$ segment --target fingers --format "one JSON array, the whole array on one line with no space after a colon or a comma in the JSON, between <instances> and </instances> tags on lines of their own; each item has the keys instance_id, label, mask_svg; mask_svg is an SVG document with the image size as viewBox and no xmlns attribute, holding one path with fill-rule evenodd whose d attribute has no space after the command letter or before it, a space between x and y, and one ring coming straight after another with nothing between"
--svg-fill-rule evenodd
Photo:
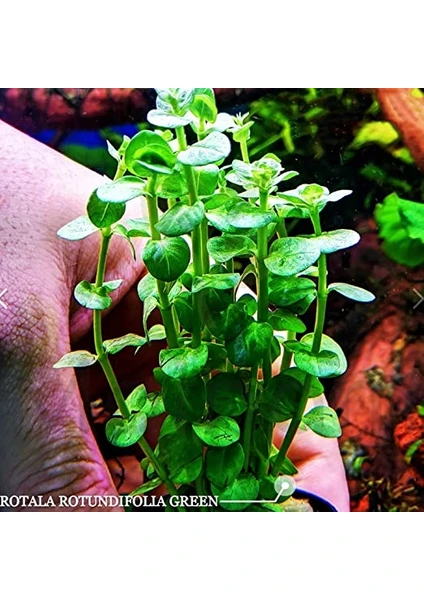
<instances>
[{"instance_id":1,"label":"fingers","mask_svg":"<svg viewBox=\"0 0 424 600\"><path fill-rule=\"evenodd\" d=\"M337 439L321 437L309 429L305 430L299 429L287 455L300 472L294 477L298 487L321 496L332 504L341 512L349 512L349 495L345 471ZM288 423L281 423L276 425L274 431L273 441L278 449L281 445L288 427ZM328 405L325 395L309 400L305 412L309 411L315 406Z\"/></svg>"}]
</instances>

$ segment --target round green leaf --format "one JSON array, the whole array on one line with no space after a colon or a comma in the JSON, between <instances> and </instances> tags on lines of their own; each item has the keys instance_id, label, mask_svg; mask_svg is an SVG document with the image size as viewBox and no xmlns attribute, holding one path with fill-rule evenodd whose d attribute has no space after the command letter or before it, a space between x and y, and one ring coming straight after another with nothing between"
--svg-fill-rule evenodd
<instances>
[{"instance_id":1,"label":"round green leaf","mask_svg":"<svg viewBox=\"0 0 424 600\"><path fill-rule=\"evenodd\" d=\"M288 310L282 309L280 308L273 312L269 317L268 322L270 323L274 330L281 331L287 330L289 331L293 331L297 333L303 333L306 329L306 325L298 317Z\"/></svg>"},{"instance_id":2,"label":"round green leaf","mask_svg":"<svg viewBox=\"0 0 424 600\"><path fill-rule=\"evenodd\" d=\"M129 419L112 418L107 422L105 430L106 436L109 442L114 445L120 447L127 447L136 443L145 433L147 426L147 418L144 412L138 412L130 417Z\"/></svg>"},{"instance_id":3,"label":"round green leaf","mask_svg":"<svg viewBox=\"0 0 424 600\"><path fill-rule=\"evenodd\" d=\"M158 298L157 286L155 278L148 272L140 281L137 287L137 292L140 299L143 303L148 297L154 296L152 297Z\"/></svg>"},{"instance_id":4,"label":"round green leaf","mask_svg":"<svg viewBox=\"0 0 424 600\"><path fill-rule=\"evenodd\" d=\"M65 368L70 367L74 368L85 367L90 366L96 362L97 362L97 356L87 351L83 350L81 351L74 351L66 354L58 361L53 365L53 368Z\"/></svg>"},{"instance_id":5,"label":"round green leaf","mask_svg":"<svg viewBox=\"0 0 424 600\"><path fill-rule=\"evenodd\" d=\"M299 369L298 367L291 367L281 372L286 376L295 378L298 381L303 385L307 374ZM309 398L314 398L324 393L324 388L317 377L312 377L312 381L309 394Z\"/></svg>"},{"instance_id":6,"label":"round green leaf","mask_svg":"<svg viewBox=\"0 0 424 600\"><path fill-rule=\"evenodd\" d=\"M126 347L137 347L139 348L145 345L147 342L146 338L135 334L130 333L120 337L104 341L103 346L106 353L111 354L115 354L119 352Z\"/></svg>"},{"instance_id":7,"label":"round green leaf","mask_svg":"<svg viewBox=\"0 0 424 600\"><path fill-rule=\"evenodd\" d=\"M190 423L182 423L176 430L165 435L161 435L159 442L159 457L164 463L168 470L170 478L174 483L182 484L189 483L197 478L202 470L202 464L203 446L200 440L196 435L193 430Z\"/></svg>"},{"instance_id":8,"label":"round green leaf","mask_svg":"<svg viewBox=\"0 0 424 600\"><path fill-rule=\"evenodd\" d=\"M238 366L245 367L253 366L260 361L269 349L273 338L273 328L267 323L261 323L253 322L233 339L226 344L228 356L232 363Z\"/></svg>"},{"instance_id":9,"label":"round green leaf","mask_svg":"<svg viewBox=\"0 0 424 600\"><path fill-rule=\"evenodd\" d=\"M159 197L168 199L169 198L180 198L188 193L187 183L184 177L180 172L174 172L169 175L163 175L158 177L157 182L156 190Z\"/></svg>"},{"instance_id":10,"label":"round green leaf","mask_svg":"<svg viewBox=\"0 0 424 600\"><path fill-rule=\"evenodd\" d=\"M203 196L209 197L214 193L218 183L219 171L218 165L211 164L200 167L195 167L194 170L195 179L197 183L197 187L198 195L202 197Z\"/></svg>"},{"instance_id":11,"label":"round green leaf","mask_svg":"<svg viewBox=\"0 0 424 600\"><path fill-rule=\"evenodd\" d=\"M126 149L124 158L126 166L130 172L141 177L149 177L153 174L171 174L176 161L175 157L168 143L158 134L144 129L134 136L129 143Z\"/></svg>"},{"instance_id":12,"label":"round green leaf","mask_svg":"<svg viewBox=\"0 0 424 600\"><path fill-rule=\"evenodd\" d=\"M193 428L198 437L207 445L215 447L223 447L228 446L239 440L240 436L240 430L239 426L235 420L229 417L223 416L219 416L211 421L208 421L204 423L193 423Z\"/></svg>"},{"instance_id":13,"label":"round green leaf","mask_svg":"<svg viewBox=\"0 0 424 600\"><path fill-rule=\"evenodd\" d=\"M204 214L204 207L202 202L198 201L194 205L190 206L180 202L176 204L163 215L155 227L161 233L171 237L178 236L189 233L195 229L202 221Z\"/></svg>"},{"instance_id":14,"label":"round green leaf","mask_svg":"<svg viewBox=\"0 0 424 600\"><path fill-rule=\"evenodd\" d=\"M259 481L251 474L239 475L230 485L223 489L223 490L213 485L211 487L213 494L218 496L220 505L227 510L232 511L241 511L248 507L251 502L252 501L257 499L259 492Z\"/></svg>"},{"instance_id":15,"label":"round green leaf","mask_svg":"<svg viewBox=\"0 0 424 600\"><path fill-rule=\"evenodd\" d=\"M301 301L311 295L316 296L316 285L314 281L304 277L280 277L271 275L269 278L269 301L279 307L289 306L290 307L295 303Z\"/></svg>"},{"instance_id":16,"label":"round green leaf","mask_svg":"<svg viewBox=\"0 0 424 600\"><path fill-rule=\"evenodd\" d=\"M159 109L152 109L147 115L147 120L153 125L157 127L165 128L170 129L174 129L178 127L183 127L189 124L193 120L193 116L189 113L184 116L180 116L169 113Z\"/></svg>"},{"instance_id":17,"label":"round green leaf","mask_svg":"<svg viewBox=\"0 0 424 600\"><path fill-rule=\"evenodd\" d=\"M206 323L213 336L229 341L233 339L245 329L253 320L242 303L232 303L225 311L219 312L211 312L206 314Z\"/></svg>"},{"instance_id":18,"label":"round green leaf","mask_svg":"<svg viewBox=\"0 0 424 600\"><path fill-rule=\"evenodd\" d=\"M231 145L229 140L224 134L217 132L212 132L207 137L191 146L186 151L181 151L178 155L178 161L184 165L195 166L202 166L220 161L228 156L231 150Z\"/></svg>"},{"instance_id":19,"label":"round green leaf","mask_svg":"<svg viewBox=\"0 0 424 600\"><path fill-rule=\"evenodd\" d=\"M94 310L104 310L110 307L112 303L112 299L108 296L107 288L103 286L99 288L87 281L81 281L76 287L74 291L74 297L83 307Z\"/></svg>"},{"instance_id":20,"label":"round green leaf","mask_svg":"<svg viewBox=\"0 0 424 600\"><path fill-rule=\"evenodd\" d=\"M183 292L175 298L174 303L175 308L177 313L178 319L183 328L187 331L191 333L192 332L194 320L193 319L193 305L192 294L189 292Z\"/></svg>"},{"instance_id":21,"label":"round green leaf","mask_svg":"<svg viewBox=\"0 0 424 600\"><path fill-rule=\"evenodd\" d=\"M267 420L273 422L282 422L292 418L295 413L301 397L303 388L300 382L293 377L289 377L283 373L271 378L261 396L259 406L261 415Z\"/></svg>"},{"instance_id":22,"label":"round green leaf","mask_svg":"<svg viewBox=\"0 0 424 600\"><path fill-rule=\"evenodd\" d=\"M350 230L342 229L323 234L315 239L319 246L322 253L326 254L347 248L357 244L360 240L360 236L356 231Z\"/></svg>"},{"instance_id":23,"label":"round green leaf","mask_svg":"<svg viewBox=\"0 0 424 600\"><path fill-rule=\"evenodd\" d=\"M244 452L241 444L237 443L223 448L208 448L205 458L205 468L206 476L211 483L219 488L224 488L231 484L238 476L242 470L244 459Z\"/></svg>"},{"instance_id":24,"label":"round green leaf","mask_svg":"<svg viewBox=\"0 0 424 600\"><path fill-rule=\"evenodd\" d=\"M209 274L194 278L192 286L192 293L197 293L202 290L209 288L218 290L222 290L233 289L240 281L240 275L237 273L227 273L223 274Z\"/></svg>"},{"instance_id":25,"label":"round green leaf","mask_svg":"<svg viewBox=\"0 0 424 600\"><path fill-rule=\"evenodd\" d=\"M335 438L340 437L342 433L337 413L330 407L322 405L324 406L316 406L303 416L302 420L311 430L321 436L329 438Z\"/></svg>"},{"instance_id":26,"label":"round green leaf","mask_svg":"<svg viewBox=\"0 0 424 600\"><path fill-rule=\"evenodd\" d=\"M129 395L126 399L125 402L127 406L131 413L136 413L141 411L145 405L147 400L147 392L144 383L136 387Z\"/></svg>"},{"instance_id":27,"label":"round green leaf","mask_svg":"<svg viewBox=\"0 0 424 600\"><path fill-rule=\"evenodd\" d=\"M375 296L370 292L366 290L356 286L350 284L342 283L333 283L328 286L328 291L336 291L347 298L361 302L370 302L375 300Z\"/></svg>"},{"instance_id":28,"label":"round green leaf","mask_svg":"<svg viewBox=\"0 0 424 600\"><path fill-rule=\"evenodd\" d=\"M185 272L190 260L190 250L186 241L182 238L177 237L175 238L166 238L159 240L150 240L145 247L142 258L152 276L162 281L170 282L175 280Z\"/></svg>"},{"instance_id":29,"label":"round green leaf","mask_svg":"<svg viewBox=\"0 0 424 600\"><path fill-rule=\"evenodd\" d=\"M329 377L336 376L340 370L340 361L336 353L328 350L322 350L317 353L313 353L309 347L301 343L288 343L286 344L289 349L294 348L294 362L301 370L311 375L318 377Z\"/></svg>"},{"instance_id":30,"label":"round green leaf","mask_svg":"<svg viewBox=\"0 0 424 600\"><path fill-rule=\"evenodd\" d=\"M202 344L197 348L193 349L189 347L181 348L176 348L161 350L159 357L160 366L165 374L174 379L187 379L198 375L206 364L208 357L208 348L206 344Z\"/></svg>"},{"instance_id":31,"label":"round green leaf","mask_svg":"<svg viewBox=\"0 0 424 600\"><path fill-rule=\"evenodd\" d=\"M254 253L256 246L252 240L248 236L226 234L228 235L219 236L209 239L207 245L210 256L219 263L223 263L237 256L248 256Z\"/></svg>"},{"instance_id":32,"label":"round green leaf","mask_svg":"<svg viewBox=\"0 0 424 600\"><path fill-rule=\"evenodd\" d=\"M125 176L113 181L109 182L101 186L97 190L97 196L102 202L120 203L124 203L135 198L143 195L145 186L144 181L137 177L131 176Z\"/></svg>"},{"instance_id":33,"label":"round green leaf","mask_svg":"<svg viewBox=\"0 0 424 600\"><path fill-rule=\"evenodd\" d=\"M90 222L90 220L85 216L80 216L67 224L57 231L57 235L63 239L74 241L81 240L87 237L98 230L98 228Z\"/></svg>"},{"instance_id":34,"label":"round green leaf","mask_svg":"<svg viewBox=\"0 0 424 600\"><path fill-rule=\"evenodd\" d=\"M114 203L104 202L98 198L95 190L91 195L87 205L87 213L90 220L97 228L106 228L120 220L124 215L126 207L125 203Z\"/></svg>"},{"instance_id":35,"label":"round green leaf","mask_svg":"<svg viewBox=\"0 0 424 600\"><path fill-rule=\"evenodd\" d=\"M166 411L171 415L177 418L192 422L198 421L202 418L205 411L206 403L206 390L204 381L200 375L190 379L174 379L165 375L162 382L162 391L163 401Z\"/></svg>"},{"instance_id":36,"label":"round green leaf","mask_svg":"<svg viewBox=\"0 0 424 600\"><path fill-rule=\"evenodd\" d=\"M143 412L145 413L148 418L150 418L164 414L166 411L162 395L156 392L151 392L153 393L148 393L146 402L143 408Z\"/></svg>"},{"instance_id":37,"label":"round green leaf","mask_svg":"<svg viewBox=\"0 0 424 600\"><path fill-rule=\"evenodd\" d=\"M321 350L327 350L334 353L338 356L339 362L339 368L333 376L338 376L343 374L347 369L347 361L343 351L339 344L334 340L327 335L323 334L321 342ZM313 338L314 337L313 333L308 333L301 339L301 343L305 345L310 349L312 348Z\"/></svg>"},{"instance_id":38,"label":"round green leaf","mask_svg":"<svg viewBox=\"0 0 424 600\"><path fill-rule=\"evenodd\" d=\"M190 111L199 118L213 123L216 119L217 115L217 111L214 92L212 88L195 88L195 92L194 99L190 107Z\"/></svg>"},{"instance_id":39,"label":"round green leaf","mask_svg":"<svg viewBox=\"0 0 424 600\"><path fill-rule=\"evenodd\" d=\"M236 417L244 413L247 408L247 402L244 393L243 383L236 373L219 373L210 379L206 384L208 402L214 412L220 415Z\"/></svg>"},{"instance_id":40,"label":"round green leaf","mask_svg":"<svg viewBox=\"0 0 424 600\"><path fill-rule=\"evenodd\" d=\"M320 246L316 243L315 238L294 238L281 238L275 241L270 248L270 254L265 261L267 268L274 274L286 277L292 276L299 273L316 262L320 255Z\"/></svg>"},{"instance_id":41,"label":"round green leaf","mask_svg":"<svg viewBox=\"0 0 424 600\"><path fill-rule=\"evenodd\" d=\"M240 229L261 228L276 220L276 214L272 211L266 211L256 206L251 204L247 201L239 201L229 209L227 215L227 221L230 226Z\"/></svg>"}]
</instances>

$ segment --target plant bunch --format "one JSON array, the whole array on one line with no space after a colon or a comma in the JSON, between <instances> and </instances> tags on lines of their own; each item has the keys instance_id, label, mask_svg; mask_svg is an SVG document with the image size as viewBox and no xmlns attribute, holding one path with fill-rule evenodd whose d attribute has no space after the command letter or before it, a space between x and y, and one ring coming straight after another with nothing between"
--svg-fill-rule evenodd
<instances>
[{"instance_id":1,"label":"plant bunch","mask_svg":"<svg viewBox=\"0 0 424 600\"><path fill-rule=\"evenodd\" d=\"M64 226L57 235L75 241L95 233L102 237L95 282L83 281L76 286L74 297L84 307L93 311L95 354L85 351L69 352L54 367L84 367L99 362L109 383L118 408L105 427L109 442L123 448L137 443L146 455L141 463L147 479L133 494L147 493L164 483L170 494L215 495L222 510L284 510L284 504L271 503L277 492L283 500L294 492L292 476L298 471L286 455L299 427L308 427L320 436L336 437L342 434L336 413L327 406L318 406L305 413L306 401L323 393L320 378L341 376L348 366L340 345L323 333L327 298L332 291L365 303L373 299L373 294L346 283L327 283L327 254L353 246L361 237L352 230L321 231L320 213L325 207L351 193L347 190L332 192L319 184L304 184L285 192L279 188L298 173L284 170L278 157L270 153L250 163L247 143L253 123L247 116L218 113L212 88L181 89L157 89L157 106L146 118L157 130L142 130L131 139L125 137L118 151L109 144L109 151L117 162L116 176L93 191L87 205L87 214ZM111 294L123 281L104 281L108 247L114 235L123 236L137 261L133 238L147 237L141 257L149 272L138 284L138 294L143 306L144 336L129 334L108 341L102 338L101 315L112 303ZM149 392L141 384L125 399L108 358L129 346L136 349L166 338L167 347L159 352L159 366L153 371L161 391ZM150 447L144 436L148 419L166 413L156 447ZM311 220L311 234L288 237L285 220L290 218ZM127 202L141 202L147 206L149 219L124 219ZM275 423L291 420L282 446L278 451L271 442ZM301 317L314 302L316 306L315 330L307 332ZM256 295L243 293L242 281L251 273L256 281ZM149 326L149 315L159 308L163 325ZM242 157L225 163L231 152L230 135ZM240 273L234 268L235 258L247 265ZM195 139L189 145L186 134Z\"/></svg>"}]
</instances>

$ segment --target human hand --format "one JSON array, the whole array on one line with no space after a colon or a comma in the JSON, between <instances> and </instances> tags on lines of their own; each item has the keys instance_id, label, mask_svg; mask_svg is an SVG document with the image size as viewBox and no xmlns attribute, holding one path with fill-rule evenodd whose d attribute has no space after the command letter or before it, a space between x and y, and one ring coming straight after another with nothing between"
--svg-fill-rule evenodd
<instances>
[{"instance_id":1,"label":"human hand","mask_svg":"<svg viewBox=\"0 0 424 600\"><path fill-rule=\"evenodd\" d=\"M117 495L112 478L96 443L85 415L81 389L94 398L101 390L104 379L88 372L81 374L79 387L74 371L69 369L54 371L52 365L91 330L91 313L70 301L75 284L82 279L94 279L99 240L96 234L76 244L59 240L55 234L61 226L85 212L86 201L93 189L103 181L100 177L0 122L0 202L2 218L0 225L1 244L4 248L0 256L1 285L7 288L8 309L0 314L0 383L2 391L0 402L0 494L51 495ZM300 431L290 451L290 458L300 465L298 486L326 497L341 510L348 510L346 481L336 440L319 438L311 432ZM112 239L107 266L107 280L123 278L125 282L114 294L113 314L131 314L132 299L129 291L142 274L142 266L133 262L126 240ZM275 435L276 446L280 443L285 425L277 425ZM142 483L142 474L138 467L134 471L134 483ZM143 379L149 376L147 368Z\"/></svg>"}]
</instances>

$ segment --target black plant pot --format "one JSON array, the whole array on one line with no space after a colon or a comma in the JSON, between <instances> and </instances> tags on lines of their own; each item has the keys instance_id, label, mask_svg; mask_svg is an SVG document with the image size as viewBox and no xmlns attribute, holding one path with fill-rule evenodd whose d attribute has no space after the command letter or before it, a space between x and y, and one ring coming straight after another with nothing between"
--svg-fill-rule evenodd
<instances>
[{"instance_id":1,"label":"black plant pot","mask_svg":"<svg viewBox=\"0 0 424 600\"><path fill-rule=\"evenodd\" d=\"M314 512L338 512L336 508L329 502L323 498L310 492L301 489L297 489L292 496L296 499L303 499L308 501ZM165 512L165 506L143 506L138 508L134 507L130 510L133 512ZM165 496L164 499L166 500L169 496Z\"/></svg>"}]
</instances>

